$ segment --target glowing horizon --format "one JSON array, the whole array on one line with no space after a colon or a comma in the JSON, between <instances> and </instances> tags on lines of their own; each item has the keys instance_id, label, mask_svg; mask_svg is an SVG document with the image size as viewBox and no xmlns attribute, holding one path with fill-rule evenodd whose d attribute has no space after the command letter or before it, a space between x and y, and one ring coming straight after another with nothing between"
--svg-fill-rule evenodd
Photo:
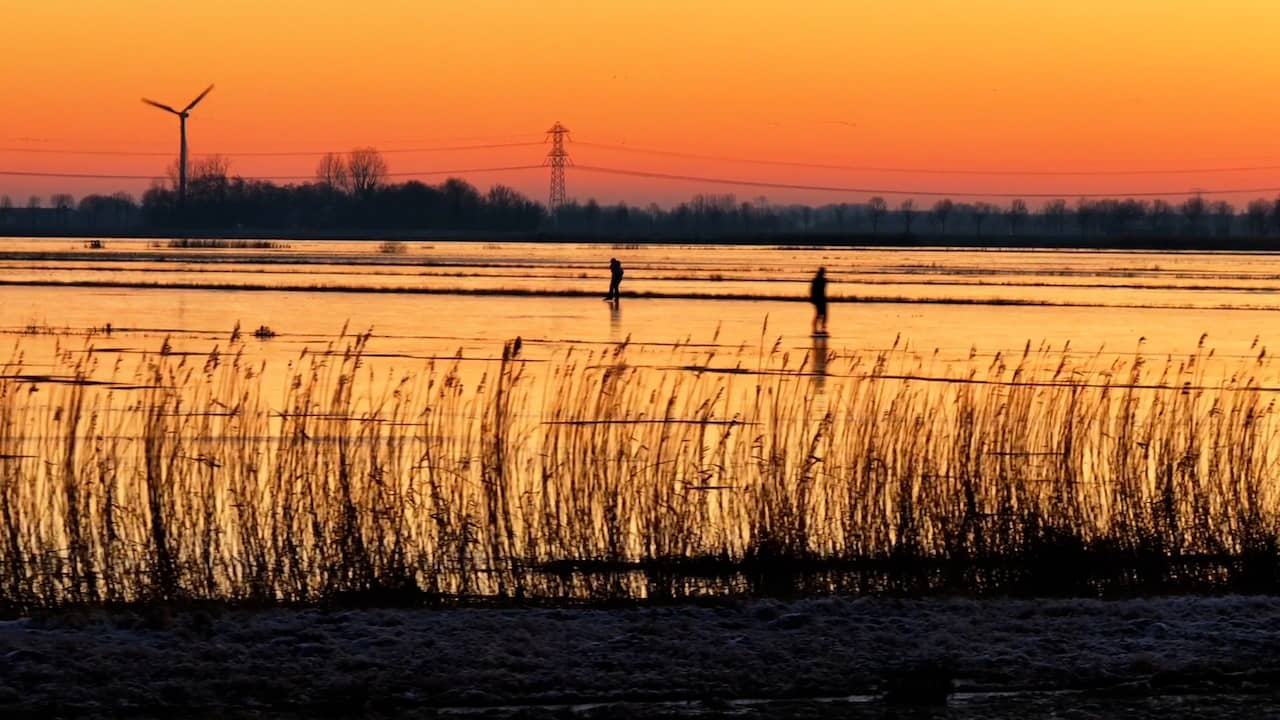
<instances>
[{"instance_id":1,"label":"glowing horizon","mask_svg":"<svg viewBox=\"0 0 1280 720\"><path fill-rule=\"evenodd\" d=\"M7 10L0 43L10 49L0 85L9 112L0 117L0 148L159 152L169 156L65 155L0 150L0 170L160 176L177 153L177 118L138 102L143 96L181 108L211 81L218 86L190 116L188 133L192 154L230 154L233 174L311 177L319 157L234 154L540 142L544 130L557 120L572 128L574 163L654 173L810 186L1063 195L1280 187L1279 104L1265 92L1280 79L1280 66L1271 59L1271 30L1280 20L1280 6L1229 0L1209 11L1191 0L1135 0L1119 7L1096 0L1054 5L995 0L927 7L820 0L785 15L763 2L576 3L487 0L447 8L405 0L372 0L353 16L347 3L231 0L180 6L155 0L125 0L105 6L76 0L52 0ZM662 205L703 192L787 202L865 202L867 194L722 185L569 170L570 197ZM545 150L526 146L387 155L392 172L538 165ZM143 191L149 182L0 176L0 192L22 205L29 194ZM747 159L862 167L981 171L1099 172L1266 166L1249 172L1134 175L945 175L747 163ZM501 182L545 203L547 172L523 170L462 176L482 188ZM598 145L656 149L672 154L628 152Z\"/></svg>"}]
</instances>

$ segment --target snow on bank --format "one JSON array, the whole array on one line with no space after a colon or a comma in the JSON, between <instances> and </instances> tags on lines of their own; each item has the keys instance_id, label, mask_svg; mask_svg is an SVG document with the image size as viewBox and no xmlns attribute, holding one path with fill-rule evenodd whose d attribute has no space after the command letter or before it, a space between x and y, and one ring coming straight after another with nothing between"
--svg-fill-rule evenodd
<instances>
[{"instance_id":1,"label":"snow on bank","mask_svg":"<svg viewBox=\"0 0 1280 720\"><path fill-rule=\"evenodd\" d=\"M1066 600L831 598L617 609L505 609L221 610L106 612L73 611L0 623L0 717L252 715L270 712L347 716L416 714L443 708L544 707L578 703L668 703L662 706L682 714L670 701L689 700L706 707L746 708L735 699L761 699L878 696L895 672L930 663L950 668L961 700L1014 691L1026 698L1070 690L1119 696L1202 693L1269 693L1280 686L1280 597L1181 598L1114 601Z\"/></svg>"}]
</instances>

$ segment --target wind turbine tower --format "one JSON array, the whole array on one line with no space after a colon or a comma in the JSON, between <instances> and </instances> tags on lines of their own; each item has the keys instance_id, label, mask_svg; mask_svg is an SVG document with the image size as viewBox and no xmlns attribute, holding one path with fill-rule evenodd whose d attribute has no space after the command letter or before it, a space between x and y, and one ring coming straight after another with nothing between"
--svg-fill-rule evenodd
<instances>
[{"instance_id":1,"label":"wind turbine tower","mask_svg":"<svg viewBox=\"0 0 1280 720\"><path fill-rule=\"evenodd\" d=\"M212 91L215 86L211 84L184 108L180 111L169 106L146 98L142 98L143 102L178 116L180 120L179 186L178 190L179 208L185 207L188 150L186 134L186 122L190 112L200 101Z\"/></svg>"}]
</instances>

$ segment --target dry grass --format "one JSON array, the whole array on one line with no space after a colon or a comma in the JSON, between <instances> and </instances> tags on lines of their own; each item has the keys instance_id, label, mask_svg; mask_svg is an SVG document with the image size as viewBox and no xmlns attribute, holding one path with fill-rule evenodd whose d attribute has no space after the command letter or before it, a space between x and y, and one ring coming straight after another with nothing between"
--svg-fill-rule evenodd
<instances>
[{"instance_id":1,"label":"dry grass","mask_svg":"<svg viewBox=\"0 0 1280 720\"><path fill-rule=\"evenodd\" d=\"M433 363L412 374L374 374L362 360L369 336L339 337L331 353L301 356L282 397L263 397L262 367L245 361L239 343L201 359L161 352L134 366L97 367L94 353L60 351L55 375L82 380L35 386L22 371L21 345L0 375L0 603L12 608L157 599L397 602L443 597L619 599L725 593L952 590L1027 594L1278 589L1277 428L1272 390L1258 386L1272 366L1264 354L1211 383L1209 351L1157 363L1028 347L1021 356L951 362L898 348L815 363L767 346L726 356L686 346L672 352L695 371L631 365L626 344L598 352L566 351L551 363L526 366L513 343L479 384L464 386L456 363Z\"/></svg>"}]
</instances>

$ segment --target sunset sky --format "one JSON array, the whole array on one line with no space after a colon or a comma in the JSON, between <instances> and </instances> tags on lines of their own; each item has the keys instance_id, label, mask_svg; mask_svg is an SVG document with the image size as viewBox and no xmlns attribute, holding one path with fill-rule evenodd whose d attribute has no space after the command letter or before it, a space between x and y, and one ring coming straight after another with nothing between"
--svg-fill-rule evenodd
<instances>
[{"instance_id":1,"label":"sunset sky","mask_svg":"<svg viewBox=\"0 0 1280 720\"><path fill-rule=\"evenodd\" d=\"M539 164L546 150L542 145L413 153L394 150L540 141L557 119L573 130L572 158L580 166L776 183L891 190L1081 194L1280 187L1280 170L1169 174L987 175L820 168L740 162L745 159L861 167L978 171L1093 172L1280 166L1280 63L1274 50L1280 5L1272 0L1125 0L919 2L623 0L605 2L349 0L44 0L7 3L1 18L0 171L163 175L164 156L61 154L29 151L173 152L177 150L177 119L139 102L143 96L181 107L212 81L218 86L193 113L188 128L192 152L229 154L233 172L247 176L311 176L319 156L258 156L238 153L343 151L362 144L385 149L392 173ZM567 176L570 197L666 204L703 191L782 201L865 201L869 193L741 187L576 170ZM147 180L0 177L0 193L23 205L30 194L144 191ZM546 202L547 171L536 169L462 175L482 188L501 181ZM674 153L627 152L600 144Z\"/></svg>"}]
</instances>

